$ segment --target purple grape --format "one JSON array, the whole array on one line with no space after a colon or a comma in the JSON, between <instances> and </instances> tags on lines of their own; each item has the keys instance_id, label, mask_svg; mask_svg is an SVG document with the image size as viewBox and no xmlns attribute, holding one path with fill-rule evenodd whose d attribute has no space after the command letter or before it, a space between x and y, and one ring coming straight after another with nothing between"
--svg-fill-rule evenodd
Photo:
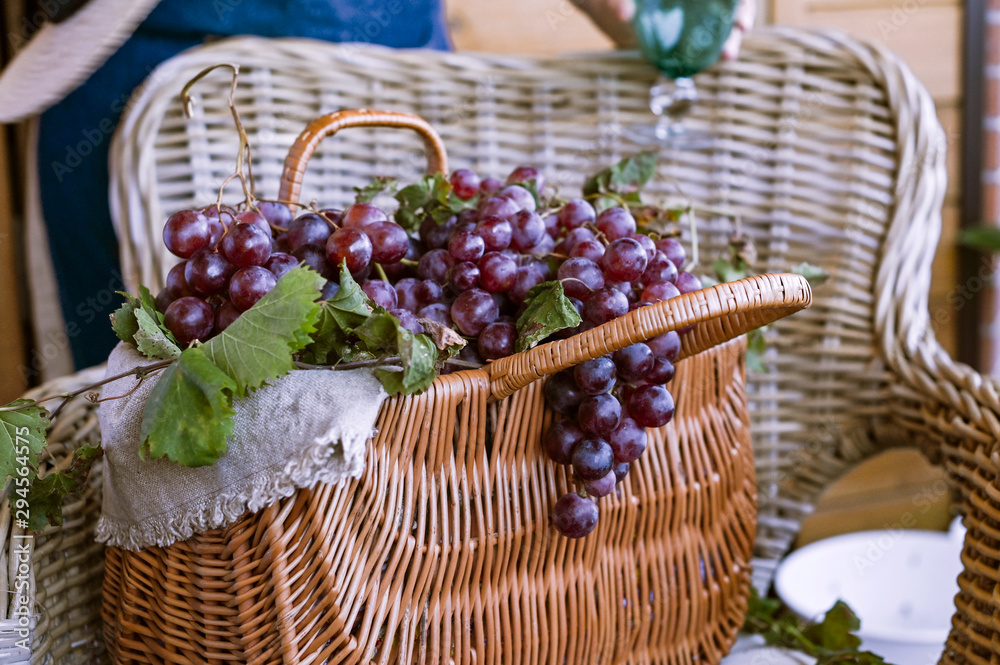
<instances>
[{"instance_id":1,"label":"purple grape","mask_svg":"<svg viewBox=\"0 0 1000 665\"><path fill-rule=\"evenodd\" d=\"M619 424L622 416L622 408L617 398L609 394L602 394L587 397L581 402L577 414L577 422L584 431L594 436L601 437L608 437Z\"/></svg>"},{"instance_id":2,"label":"purple grape","mask_svg":"<svg viewBox=\"0 0 1000 665\"><path fill-rule=\"evenodd\" d=\"M604 253L600 264L607 279L612 281L629 282L639 281L647 267L648 260L645 249L638 241L631 238L619 238L610 243Z\"/></svg>"},{"instance_id":3,"label":"purple grape","mask_svg":"<svg viewBox=\"0 0 1000 665\"><path fill-rule=\"evenodd\" d=\"M164 289L168 296L170 302L179 298L194 295L194 292L188 284L185 277L186 261L182 261L172 267L166 276Z\"/></svg>"},{"instance_id":4,"label":"purple grape","mask_svg":"<svg viewBox=\"0 0 1000 665\"><path fill-rule=\"evenodd\" d=\"M605 246L599 241L595 239L583 241L577 244L570 253L570 257L586 258L600 265L605 254Z\"/></svg>"},{"instance_id":5,"label":"purple grape","mask_svg":"<svg viewBox=\"0 0 1000 665\"><path fill-rule=\"evenodd\" d=\"M647 261L652 259L658 250L657 249L654 241L649 236L639 233L635 233L630 236L630 238L637 241L642 246L646 253Z\"/></svg>"},{"instance_id":6,"label":"purple grape","mask_svg":"<svg viewBox=\"0 0 1000 665\"><path fill-rule=\"evenodd\" d=\"M362 291L378 306L388 310L396 309L398 304L397 292L393 286L387 282L382 280L370 280L364 281L361 285Z\"/></svg>"},{"instance_id":7,"label":"purple grape","mask_svg":"<svg viewBox=\"0 0 1000 665\"><path fill-rule=\"evenodd\" d=\"M583 440L574 447L571 456L571 461L575 475L582 480L598 480L613 470L614 458L613 452L608 442L600 438L590 438Z\"/></svg>"},{"instance_id":8,"label":"purple grape","mask_svg":"<svg viewBox=\"0 0 1000 665\"><path fill-rule=\"evenodd\" d=\"M332 265L339 267L344 261L348 270L353 274L359 273L370 265L373 255L373 248L371 240L364 232L355 228L342 227L329 236L326 247L327 258Z\"/></svg>"},{"instance_id":9,"label":"purple grape","mask_svg":"<svg viewBox=\"0 0 1000 665\"><path fill-rule=\"evenodd\" d=\"M665 358L660 356L654 356L653 367L644 378L645 383L662 385L671 381L675 374L675 368L672 362Z\"/></svg>"},{"instance_id":10,"label":"purple grape","mask_svg":"<svg viewBox=\"0 0 1000 665\"><path fill-rule=\"evenodd\" d=\"M543 219L546 228L546 232L551 238L556 239L560 237L561 233L561 229L558 223L558 215L554 213L551 213L546 215Z\"/></svg>"},{"instance_id":11,"label":"purple grape","mask_svg":"<svg viewBox=\"0 0 1000 665\"><path fill-rule=\"evenodd\" d=\"M268 259L263 266L273 273L278 280L285 274L299 265L298 260L291 254L279 252L274 252Z\"/></svg>"},{"instance_id":12,"label":"purple grape","mask_svg":"<svg viewBox=\"0 0 1000 665\"><path fill-rule=\"evenodd\" d=\"M678 276L678 271L674 263L661 252L657 250L653 258L649 261L645 270L640 280L646 285L665 282L675 283Z\"/></svg>"},{"instance_id":13,"label":"purple grape","mask_svg":"<svg viewBox=\"0 0 1000 665\"><path fill-rule=\"evenodd\" d=\"M454 323L451 318L450 313L450 306L442 303L433 303L422 308L417 313L418 319L428 319L449 327L454 328Z\"/></svg>"},{"instance_id":14,"label":"purple grape","mask_svg":"<svg viewBox=\"0 0 1000 665\"><path fill-rule=\"evenodd\" d=\"M233 275L229 285L229 298L238 310L245 311L251 307L275 287L277 279L272 272L262 266L250 266L239 270Z\"/></svg>"},{"instance_id":15,"label":"purple grape","mask_svg":"<svg viewBox=\"0 0 1000 665\"><path fill-rule=\"evenodd\" d=\"M481 333L486 326L496 320L499 315L499 307L489 292L479 289L471 289L460 294L451 306L451 317L463 334L470 336L475 336Z\"/></svg>"},{"instance_id":16,"label":"purple grape","mask_svg":"<svg viewBox=\"0 0 1000 665\"><path fill-rule=\"evenodd\" d=\"M681 294L685 294L700 290L704 287L703 286L700 279L692 273L681 271L678 275L676 285Z\"/></svg>"},{"instance_id":17,"label":"purple grape","mask_svg":"<svg viewBox=\"0 0 1000 665\"><path fill-rule=\"evenodd\" d=\"M512 355L514 351L514 347L517 336L517 332L513 323L496 321L485 326L478 338L478 348L483 358L489 360L494 360Z\"/></svg>"},{"instance_id":18,"label":"purple grape","mask_svg":"<svg viewBox=\"0 0 1000 665\"><path fill-rule=\"evenodd\" d=\"M272 230L266 218L263 215L251 210L240 212L235 215L235 221L237 224L241 223L256 226L262 230L270 240L273 235Z\"/></svg>"},{"instance_id":19,"label":"purple grape","mask_svg":"<svg viewBox=\"0 0 1000 665\"><path fill-rule=\"evenodd\" d=\"M610 242L621 238L627 238L632 234L636 232L637 226L634 218L626 208L608 208L598 215L596 221L596 227Z\"/></svg>"},{"instance_id":20,"label":"purple grape","mask_svg":"<svg viewBox=\"0 0 1000 665\"><path fill-rule=\"evenodd\" d=\"M261 201L256 205L260 213L270 225L282 228L288 228L293 220L293 214L291 208L286 204L276 201Z\"/></svg>"},{"instance_id":21,"label":"purple grape","mask_svg":"<svg viewBox=\"0 0 1000 665\"><path fill-rule=\"evenodd\" d=\"M678 270L682 270L686 261L686 251L683 245L675 238L663 238L656 242L656 246L659 251L663 252L666 257L673 263Z\"/></svg>"},{"instance_id":22,"label":"purple grape","mask_svg":"<svg viewBox=\"0 0 1000 665\"><path fill-rule=\"evenodd\" d=\"M405 278L398 281L395 286L397 298L397 307L415 313L422 307L419 292L422 285L422 281L412 278Z\"/></svg>"},{"instance_id":23,"label":"purple grape","mask_svg":"<svg viewBox=\"0 0 1000 665\"><path fill-rule=\"evenodd\" d=\"M613 492L617 482L614 470L611 470L603 477L597 480L586 481L584 485L586 491L589 496L598 498L606 496Z\"/></svg>"},{"instance_id":24,"label":"purple grape","mask_svg":"<svg viewBox=\"0 0 1000 665\"><path fill-rule=\"evenodd\" d=\"M559 464L570 465L572 452L576 445L586 437L585 433L571 419L563 418L552 423L546 431L542 439L543 448L550 459Z\"/></svg>"},{"instance_id":25,"label":"purple grape","mask_svg":"<svg viewBox=\"0 0 1000 665\"><path fill-rule=\"evenodd\" d=\"M512 259L497 252L489 252L482 257L477 264L480 273L479 284L486 290L492 293L502 293L508 291L515 285L517 277L517 263Z\"/></svg>"},{"instance_id":26,"label":"purple grape","mask_svg":"<svg viewBox=\"0 0 1000 665\"><path fill-rule=\"evenodd\" d=\"M551 520L554 527L559 533L568 538L581 538L592 532L596 526L598 519L598 509L592 499L580 497L577 493L569 493L560 498L554 505Z\"/></svg>"},{"instance_id":27,"label":"purple grape","mask_svg":"<svg viewBox=\"0 0 1000 665\"><path fill-rule=\"evenodd\" d=\"M186 263L184 276L187 283L194 292L203 296L215 295L224 291L231 277L238 270L219 253L211 252L206 247L194 253Z\"/></svg>"},{"instance_id":28,"label":"purple grape","mask_svg":"<svg viewBox=\"0 0 1000 665\"><path fill-rule=\"evenodd\" d=\"M510 245L513 232L513 228L510 221L501 217L491 215L485 217L478 222L475 233L483 238L486 252L497 251L501 251L505 249Z\"/></svg>"},{"instance_id":29,"label":"purple grape","mask_svg":"<svg viewBox=\"0 0 1000 665\"><path fill-rule=\"evenodd\" d=\"M653 352L646 343L636 343L615 352L612 357L617 368L618 378L625 383L633 383L641 380L653 367Z\"/></svg>"},{"instance_id":30,"label":"purple grape","mask_svg":"<svg viewBox=\"0 0 1000 665\"><path fill-rule=\"evenodd\" d=\"M558 212L558 222L563 228L571 231L585 225L594 223L596 219L596 213L592 205L584 199L572 199Z\"/></svg>"},{"instance_id":31,"label":"purple grape","mask_svg":"<svg viewBox=\"0 0 1000 665\"><path fill-rule=\"evenodd\" d=\"M449 179L452 189L456 196L462 200L468 200L474 197L478 193L481 182L480 177L474 172L468 169L457 169L451 175Z\"/></svg>"},{"instance_id":32,"label":"purple grape","mask_svg":"<svg viewBox=\"0 0 1000 665\"><path fill-rule=\"evenodd\" d=\"M164 314L164 324L177 340L180 346L185 347L195 340L206 340L211 335L215 321L215 313L205 301L193 296L178 298L168 306Z\"/></svg>"},{"instance_id":33,"label":"purple grape","mask_svg":"<svg viewBox=\"0 0 1000 665\"><path fill-rule=\"evenodd\" d=\"M344 211L333 209L322 209L319 214L326 218L333 226L338 228L342 226L343 224Z\"/></svg>"},{"instance_id":34,"label":"purple grape","mask_svg":"<svg viewBox=\"0 0 1000 665\"><path fill-rule=\"evenodd\" d=\"M571 418L575 417L581 403L586 396L578 387L573 376L572 370L563 370L550 377L545 384L543 391L547 405L556 412Z\"/></svg>"},{"instance_id":35,"label":"purple grape","mask_svg":"<svg viewBox=\"0 0 1000 665\"><path fill-rule=\"evenodd\" d=\"M157 295L154 300L154 305L157 311L164 312L174 299L170 297L168 290L164 287Z\"/></svg>"},{"instance_id":36,"label":"purple grape","mask_svg":"<svg viewBox=\"0 0 1000 665\"><path fill-rule=\"evenodd\" d=\"M434 249L421 256L418 265L417 272L421 279L427 279L432 280L442 285L447 283L448 279L448 273L454 264L454 260L446 249Z\"/></svg>"},{"instance_id":37,"label":"purple grape","mask_svg":"<svg viewBox=\"0 0 1000 665\"><path fill-rule=\"evenodd\" d=\"M505 185L499 178L489 177L488 178L482 179L480 185L480 193L487 195L492 195L501 189Z\"/></svg>"},{"instance_id":38,"label":"purple grape","mask_svg":"<svg viewBox=\"0 0 1000 665\"><path fill-rule=\"evenodd\" d=\"M549 235L545 233L537 244L527 250L526 253L537 257L542 257L555 252L555 240Z\"/></svg>"},{"instance_id":39,"label":"purple grape","mask_svg":"<svg viewBox=\"0 0 1000 665\"><path fill-rule=\"evenodd\" d=\"M656 356L661 356L672 363L676 362L679 357L681 349L681 342L679 334L675 331L669 331L647 341L646 343Z\"/></svg>"},{"instance_id":40,"label":"purple grape","mask_svg":"<svg viewBox=\"0 0 1000 665\"><path fill-rule=\"evenodd\" d=\"M318 245L311 244L307 244L296 248L291 251L291 255L300 263L329 279L337 274L334 267L330 265L324 248Z\"/></svg>"},{"instance_id":41,"label":"purple grape","mask_svg":"<svg viewBox=\"0 0 1000 665\"><path fill-rule=\"evenodd\" d=\"M582 258L570 258L561 265L557 272L557 278L562 282L566 295L586 301L592 291L603 288L604 284L603 274L598 266L592 261Z\"/></svg>"},{"instance_id":42,"label":"purple grape","mask_svg":"<svg viewBox=\"0 0 1000 665\"><path fill-rule=\"evenodd\" d=\"M335 296L339 292L340 286L337 282L328 280L324 285L321 292L321 300L329 300Z\"/></svg>"},{"instance_id":43,"label":"purple grape","mask_svg":"<svg viewBox=\"0 0 1000 665\"><path fill-rule=\"evenodd\" d=\"M647 285L643 290L640 297L641 300L653 303L667 300L681 295L679 289L673 284L669 282L660 282Z\"/></svg>"},{"instance_id":44,"label":"purple grape","mask_svg":"<svg viewBox=\"0 0 1000 665\"><path fill-rule=\"evenodd\" d=\"M419 232L420 238L429 250L446 248L452 231L455 227L458 219L454 217L449 218L444 224L438 224L432 217L428 217L421 225Z\"/></svg>"},{"instance_id":45,"label":"purple grape","mask_svg":"<svg viewBox=\"0 0 1000 665\"><path fill-rule=\"evenodd\" d=\"M232 227L220 243L221 250L227 260L239 269L252 266L264 266L271 253L271 238L257 224L239 223Z\"/></svg>"},{"instance_id":46,"label":"purple grape","mask_svg":"<svg viewBox=\"0 0 1000 665\"><path fill-rule=\"evenodd\" d=\"M630 416L622 419L619 425L609 436L608 441L612 449L616 463L629 463L639 458L644 452L647 446L648 437L645 428L641 426Z\"/></svg>"},{"instance_id":47,"label":"purple grape","mask_svg":"<svg viewBox=\"0 0 1000 665\"><path fill-rule=\"evenodd\" d=\"M241 314L240 310L230 301L226 300L215 312L214 327L214 334L220 334L226 330Z\"/></svg>"},{"instance_id":48,"label":"purple grape","mask_svg":"<svg viewBox=\"0 0 1000 665\"><path fill-rule=\"evenodd\" d=\"M448 244L448 252L454 258L456 262L476 262L482 257L485 251L485 243L483 238L471 231L460 231L454 234Z\"/></svg>"},{"instance_id":49,"label":"purple grape","mask_svg":"<svg viewBox=\"0 0 1000 665\"><path fill-rule=\"evenodd\" d=\"M630 468L630 463L616 463L613 470L616 478L616 482L619 483L628 475Z\"/></svg>"},{"instance_id":50,"label":"purple grape","mask_svg":"<svg viewBox=\"0 0 1000 665\"><path fill-rule=\"evenodd\" d=\"M171 215L167 220L164 226L162 235L164 244L170 252L179 257L185 259L189 258L197 251L208 246L212 238L212 231L207 217L198 210L181 210Z\"/></svg>"},{"instance_id":51,"label":"purple grape","mask_svg":"<svg viewBox=\"0 0 1000 665\"><path fill-rule=\"evenodd\" d=\"M480 218L484 218L488 216L493 215L505 218L512 216L520 210L518 204L512 198L497 196L491 196L482 203L479 213Z\"/></svg>"},{"instance_id":52,"label":"purple grape","mask_svg":"<svg viewBox=\"0 0 1000 665\"><path fill-rule=\"evenodd\" d=\"M388 311L399 320L401 327L415 334L421 334L425 332L425 328L419 321L416 315L411 311L404 309L394 309Z\"/></svg>"},{"instance_id":53,"label":"purple grape","mask_svg":"<svg viewBox=\"0 0 1000 665\"><path fill-rule=\"evenodd\" d=\"M507 293L507 297L514 305L519 306L523 303L529 290L535 286L546 281L544 277L538 269L533 265L528 265L518 268L514 285Z\"/></svg>"},{"instance_id":54,"label":"purple grape","mask_svg":"<svg viewBox=\"0 0 1000 665\"><path fill-rule=\"evenodd\" d=\"M510 246L520 252L525 252L533 248L547 236L544 222L538 214L532 211L522 210L511 217L512 234Z\"/></svg>"},{"instance_id":55,"label":"purple grape","mask_svg":"<svg viewBox=\"0 0 1000 665\"><path fill-rule=\"evenodd\" d=\"M668 423L673 417L675 408L674 401L671 395L663 385L645 385L637 388L628 395L626 403L629 415L640 425L644 427L660 427Z\"/></svg>"},{"instance_id":56,"label":"purple grape","mask_svg":"<svg viewBox=\"0 0 1000 665\"><path fill-rule=\"evenodd\" d=\"M348 207L343 213L342 228L360 230L374 223L388 221L386 213L380 208L374 204L370 203L357 203Z\"/></svg>"},{"instance_id":57,"label":"purple grape","mask_svg":"<svg viewBox=\"0 0 1000 665\"><path fill-rule=\"evenodd\" d=\"M534 181L536 187L539 192L544 188L545 182L545 178L538 168L527 165L523 165L514 169L508 176L506 182L507 185L513 185L519 183L528 183Z\"/></svg>"},{"instance_id":58,"label":"purple grape","mask_svg":"<svg viewBox=\"0 0 1000 665\"><path fill-rule=\"evenodd\" d=\"M372 261L379 264L391 264L404 258L409 250L409 238L405 230L395 222L385 221L370 223L362 229L369 238L373 248Z\"/></svg>"},{"instance_id":59,"label":"purple grape","mask_svg":"<svg viewBox=\"0 0 1000 665\"><path fill-rule=\"evenodd\" d=\"M290 249L294 249L305 244L325 245L332 231L332 226L323 216L313 213L307 213L296 218L289 224L287 234L287 241Z\"/></svg>"},{"instance_id":60,"label":"purple grape","mask_svg":"<svg viewBox=\"0 0 1000 665\"><path fill-rule=\"evenodd\" d=\"M611 321L627 313L629 305L628 298L618 289L605 287L594 291L584 303L584 319L598 325Z\"/></svg>"},{"instance_id":61,"label":"purple grape","mask_svg":"<svg viewBox=\"0 0 1000 665\"><path fill-rule=\"evenodd\" d=\"M511 199L517 206L519 211L535 212L537 205L533 195L524 187L517 185L509 185L498 191L498 196Z\"/></svg>"},{"instance_id":62,"label":"purple grape","mask_svg":"<svg viewBox=\"0 0 1000 665\"><path fill-rule=\"evenodd\" d=\"M573 368L574 380L581 391L590 396L608 393L615 386L617 373L614 362L606 357L600 357L595 359L581 363Z\"/></svg>"},{"instance_id":63,"label":"purple grape","mask_svg":"<svg viewBox=\"0 0 1000 665\"><path fill-rule=\"evenodd\" d=\"M479 285L480 277L480 269L473 262L461 262L456 264L449 270L449 282L459 291L466 291L475 288Z\"/></svg>"}]
</instances>

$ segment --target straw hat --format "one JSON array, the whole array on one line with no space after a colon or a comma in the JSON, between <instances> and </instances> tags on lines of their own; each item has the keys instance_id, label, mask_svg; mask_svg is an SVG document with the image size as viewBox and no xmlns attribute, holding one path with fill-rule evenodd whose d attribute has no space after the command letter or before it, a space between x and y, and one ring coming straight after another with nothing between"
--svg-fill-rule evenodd
<instances>
[{"instance_id":1,"label":"straw hat","mask_svg":"<svg viewBox=\"0 0 1000 665\"><path fill-rule=\"evenodd\" d=\"M18 52L13 60L0 74L0 123L10 123L43 112L77 88L124 43L160 0L55 0L42 5L57 4L58 10ZM26 17L21 25L30 26L35 21L42 22L42 12L37 12L34 17Z\"/></svg>"}]
</instances>

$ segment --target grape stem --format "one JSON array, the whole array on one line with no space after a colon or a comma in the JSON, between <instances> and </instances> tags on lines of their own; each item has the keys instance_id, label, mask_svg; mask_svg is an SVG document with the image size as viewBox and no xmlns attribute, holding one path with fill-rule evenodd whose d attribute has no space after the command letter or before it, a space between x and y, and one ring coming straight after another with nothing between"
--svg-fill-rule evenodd
<instances>
[{"instance_id":1,"label":"grape stem","mask_svg":"<svg viewBox=\"0 0 1000 665\"><path fill-rule=\"evenodd\" d=\"M49 416L50 420L54 418L69 400L103 385L131 376L136 376L141 381L150 375L167 367L176 361L176 359L169 359L146 365L137 367L125 372L115 375L72 392L51 395L17 405L0 407L0 411L13 411L40 405L45 402L60 398L65 400ZM133 392L135 388L133 390L120 397L124 397Z\"/></svg>"},{"instance_id":2,"label":"grape stem","mask_svg":"<svg viewBox=\"0 0 1000 665\"><path fill-rule=\"evenodd\" d=\"M389 358L367 360L350 362L333 365L318 365L295 361L295 366L300 369L343 371L362 368L373 367L378 367L386 369L401 369L403 368L392 364L401 362L401 358L397 357L387 357ZM452 358L445 361L445 364L453 365L459 367L471 369L477 369L484 366L478 363Z\"/></svg>"}]
</instances>

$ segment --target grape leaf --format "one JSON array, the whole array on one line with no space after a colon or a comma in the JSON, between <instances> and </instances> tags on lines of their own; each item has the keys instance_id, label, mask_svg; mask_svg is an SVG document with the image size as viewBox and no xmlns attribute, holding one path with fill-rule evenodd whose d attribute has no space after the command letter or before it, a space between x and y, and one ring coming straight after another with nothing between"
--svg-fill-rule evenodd
<instances>
[{"instance_id":1,"label":"grape leaf","mask_svg":"<svg viewBox=\"0 0 1000 665\"><path fill-rule=\"evenodd\" d=\"M657 154L653 152L642 152L632 157L626 158L614 165L599 172L586 181L583 190L584 197L596 198L603 194L614 194L622 198L627 203L637 204L641 203L639 192L655 173L657 162ZM598 198L596 204L601 204L602 198ZM598 205L594 207L608 207L605 205Z\"/></svg>"},{"instance_id":2,"label":"grape leaf","mask_svg":"<svg viewBox=\"0 0 1000 665\"><path fill-rule=\"evenodd\" d=\"M1000 229L996 228L982 227L975 227L964 230L960 234L958 240L959 244L973 248L988 251L996 251L1000 250Z\"/></svg>"},{"instance_id":3,"label":"grape leaf","mask_svg":"<svg viewBox=\"0 0 1000 665\"><path fill-rule=\"evenodd\" d=\"M731 261L724 258L719 258L714 261L712 265L713 270L721 283L736 281L745 278L749 275L749 268L745 263L739 262L737 266Z\"/></svg>"},{"instance_id":4,"label":"grape leaf","mask_svg":"<svg viewBox=\"0 0 1000 665\"><path fill-rule=\"evenodd\" d=\"M300 266L285 274L271 291L230 325L226 330L202 346L205 356L236 382L236 395L242 396L294 368L293 355L311 343L310 333L315 331L321 307L317 301L324 279L313 270Z\"/></svg>"},{"instance_id":5,"label":"grape leaf","mask_svg":"<svg viewBox=\"0 0 1000 665\"><path fill-rule=\"evenodd\" d=\"M0 474L0 478L34 477L37 470L38 458L46 442L45 436L49 421L47 411L30 400L18 399L4 407L20 407L12 410L0 411Z\"/></svg>"},{"instance_id":6,"label":"grape leaf","mask_svg":"<svg viewBox=\"0 0 1000 665\"><path fill-rule=\"evenodd\" d=\"M182 350L170 339L151 317L144 307L133 311L134 317L139 327L133 336L135 345L142 354L151 359L170 359L178 357Z\"/></svg>"},{"instance_id":7,"label":"grape leaf","mask_svg":"<svg viewBox=\"0 0 1000 665\"><path fill-rule=\"evenodd\" d=\"M426 335L413 333L399 325L397 320L397 340L398 352L403 368L401 372L377 368L376 374L389 394L411 394L423 391L433 382L437 375L435 364L437 360L438 352L434 342Z\"/></svg>"},{"instance_id":8,"label":"grape leaf","mask_svg":"<svg viewBox=\"0 0 1000 665\"><path fill-rule=\"evenodd\" d=\"M418 319L423 326L427 335L433 342L438 350L444 352L444 357L448 358L452 357L461 351L467 344L466 340L453 329L436 321L429 319Z\"/></svg>"},{"instance_id":9,"label":"grape leaf","mask_svg":"<svg viewBox=\"0 0 1000 665\"><path fill-rule=\"evenodd\" d=\"M562 283L556 279L538 285L529 290L525 298L523 311L516 324L518 335L516 351L520 352L531 348L547 337L560 330L577 326L581 323L581 317L565 293Z\"/></svg>"},{"instance_id":10,"label":"grape leaf","mask_svg":"<svg viewBox=\"0 0 1000 665\"><path fill-rule=\"evenodd\" d=\"M227 449L227 439L233 429L232 397L238 386L237 382L221 369L207 356L204 346L185 349L177 361L166 369L148 397L141 425L141 455L149 460L166 457L184 466L197 467L213 464Z\"/></svg>"},{"instance_id":11,"label":"grape leaf","mask_svg":"<svg viewBox=\"0 0 1000 665\"><path fill-rule=\"evenodd\" d=\"M820 267L804 262L803 262L790 268L790 272L805 277L808 282L811 286L817 286L827 281L831 275L828 272Z\"/></svg>"},{"instance_id":12,"label":"grape leaf","mask_svg":"<svg viewBox=\"0 0 1000 665\"><path fill-rule=\"evenodd\" d=\"M354 329L366 321L371 315L374 305L362 290L346 268L346 263L342 263L340 271L340 288L332 298L322 302L316 332L313 336L313 342L305 350L302 357L306 362L317 364L328 364L338 359L351 360L361 359L358 355L364 355L364 350L358 349L354 341Z\"/></svg>"},{"instance_id":13,"label":"grape leaf","mask_svg":"<svg viewBox=\"0 0 1000 665\"><path fill-rule=\"evenodd\" d=\"M803 632L806 638L821 648L838 651L857 648L861 642L860 638L851 633L860 629L860 620L844 601L837 601L833 607L827 612L822 622L807 627Z\"/></svg>"},{"instance_id":14,"label":"grape leaf","mask_svg":"<svg viewBox=\"0 0 1000 665\"><path fill-rule=\"evenodd\" d=\"M356 196L355 199L357 203L369 203L377 196L383 192L387 192L391 194L395 193L398 181L394 178L386 176L377 176L369 183L363 187L355 187Z\"/></svg>"},{"instance_id":15,"label":"grape leaf","mask_svg":"<svg viewBox=\"0 0 1000 665\"><path fill-rule=\"evenodd\" d=\"M398 338L399 320L382 308L376 308L374 313L353 331L369 351L377 354L381 351L387 354L395 350Z\"/></svg>"},{"instance_id":16,"label":"grape leaf","mask_svg":"<svg viewBox=\"0 0 1000 665\"><path fill-rule=\"evenodd\" d=\"M141 309L141 305L138 300L129 294L123 293L126 298L126 302L111 314L110 317L112 328L121 341L130 344L135 345L134 334L138 331L139 327L135 315L136 309Z\"/></svg>"},{"instance_id":17,"label":"grape leaf","mask_svg":"<svg viewBox=\"0 0 1000 665\"><path fill-rule=\"evenodd\" d=\"M58 526L63 524L62 508L65 497L70 494L84 492L93 463L103 455L101 447L83 446L74 451L70 467L63 471L52 470L43 479L33 481L27 493L27 500L30 507L29 528L33 531L41 531L49 524Z\"/></svg>"},{"instance_id":18,"label":"grape leaf","mask_svg":"<svg viewBox=\"0 0 1000 665\"><path fill-rule=\"evenodd\" d=\"M474 207L478 201L476 196L465 202L454 195L450 182L443 174L427 175L418 182L403 188L395 196L400 205L395 214L395 221L410 233L415 232L426 217L432 217L439 225L463 210Z\"/></svg>"},{"instance_id":19,"label":"grape leaf","mask_svg":"<svg viewBox=\"0 0 1000 665\"><path fill-rule=\"evenodd\" d=\"M767 373L768 370L763 361L763 356L766 349L766 339L764 333L766 326L749 331L747 338L746 365L748 370L758 373Z\"/></svg>"}]
</instances>

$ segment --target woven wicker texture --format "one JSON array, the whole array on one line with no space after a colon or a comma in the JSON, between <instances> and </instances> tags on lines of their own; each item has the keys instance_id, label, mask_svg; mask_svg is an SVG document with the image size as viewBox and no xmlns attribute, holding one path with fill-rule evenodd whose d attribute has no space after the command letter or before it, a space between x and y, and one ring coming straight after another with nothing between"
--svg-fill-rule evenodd
<instances>
[{"instance_id":1,"label":"woven wicker texture","mask_svg":"<svg viewBox=\"0 0 1000 665\"><path fill-rule=\"evenodd\" d=\"M766 584L821 490L857 462L889 446L920 444L951 471L966 499L968 531L958 613L945 663L989 663L1000 650L1000 568L997 479L1000 412L997 383L951 361L932 338L927 311L931 259L940 233L940 205L945 188L943 138L930 98L905 66L883 48L836 33L772 27L749 36L739 61L720 65L698 76L703 99L694 109L693 123L721 137L712 150L667 155L651 191L673 195L678 188L700 204L739 210L743 231L756 241L764 270L782 270L804 259L824 266L835 278L817 290L812 309L770 327L766 374L750 374L747 386L759 488L759 515L754 564L755 582ZM655 72L633 55L613 53L541 58L398 52L312 43L242 39L206 46L166 63L136 98L114 143L113 202L129 280L155 284L169 265L157 236L167 213L212 199L236 152L235 134L225 104L229 81L221 72L198 84L196 118L184 120L176 96L184 82L206 66L230 60L245 65L237 96L254 146L261 194L276 195L286 150L307 121L337 108L366 107L417 112L439 130L448 146L453 167L470 166L499 176L522 162L537 164L569 193L590 173L633 150L619 135L628 122L648 121L647 92ZM322 145L305 179L303 196L330 205L349 201L351 190L375 174L414 179L425 166L420 141L414 135L359 131ZM700 216L702 255L716 256L732 228L732 219ZM85 522L67 525L67 557L74 557L90 545ZM94 616L96 604L65 603L63 610Z\"/></svg>"}]
</instances>

